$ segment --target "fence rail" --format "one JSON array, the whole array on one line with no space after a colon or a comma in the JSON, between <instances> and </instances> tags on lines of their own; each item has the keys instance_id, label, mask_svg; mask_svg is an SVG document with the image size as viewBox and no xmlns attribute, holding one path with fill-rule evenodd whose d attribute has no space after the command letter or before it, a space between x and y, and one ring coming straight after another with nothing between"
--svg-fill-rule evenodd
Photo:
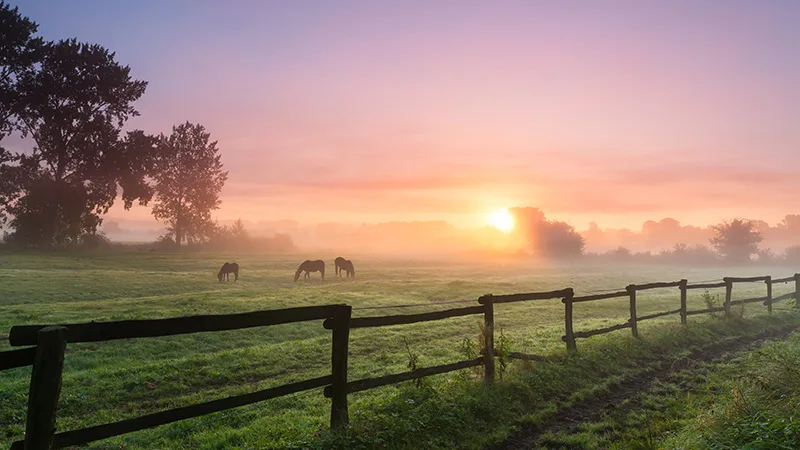
<instances>
[{"instance_id":1,"label":"fence rail","mask_svg":"<svg viewBox=\"0 0 800 450\"><path fill-rule=\"evenodd\" d=\"M561 337L569 351L576 351L576 338L586 338L631 327L633 337L638 337L637 322L680 313L681 324L687 324L687 316L724 311L726 318L731 316L731 306L762 302L771 313L773 303L800 296L800 273L790 277L773 279L769 276L747 277L725 277L722 282L690 284L685 280L628 285L624 290L576 297L572 288L544 292L497 295L487 294L477 299L477 305L427 313L353 318L351 305L338 304L221 315L207 315L160 319L84 323L60 325L28 325L11 327L9 342L12 346L34 346L22 349L0 352L0 370L33 365L26 423L25 439L12 444L11 449L38 450L73 446L296 393L322 387L324 396L331 399L330 426L338 428L348 425L348 394L415 379L483 365L484 381L490 385L494 380L497 351L494 347L494 307L506 303L560 299L564 305L565 335ZM56 434L56 413L60 392L66 343L103 341L121 339L154 337L240 329L308 321L321 320L324 328L331 331L331 374L254 392L168 410L120 421ZM351 329L403 325L441 320L483 314L483 350L478 358L372 378L347 381L349 334ZM574 303L629 297L630 317L627 322L593 330L573 331ZM681 308L637 316L637 291L679 287ZM726 288L724 305L700 310L687 311L687 290L712 288ZM732 301L734 283L765 282L766 296ZM772 298L772 284L795 281L795 291ZM532 361L545 360L542 356L509 351L504 357Z\"/></svg>"}]
</instances>

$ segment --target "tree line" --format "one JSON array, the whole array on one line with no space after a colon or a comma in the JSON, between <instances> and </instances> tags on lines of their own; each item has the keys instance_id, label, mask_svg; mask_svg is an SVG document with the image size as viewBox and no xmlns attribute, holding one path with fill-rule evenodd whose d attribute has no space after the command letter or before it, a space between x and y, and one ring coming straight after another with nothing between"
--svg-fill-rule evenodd
<instances>
[{"instance_id":1,"label":"tree line","mask_svg":"<svg viewBox=\"0 0 800 450\"><path fill-rule=\"evenodd\" d=\"M736 218L711 226L712 236L709 240L710 247L699 245L691 247L683 243L677 243L670 249L666 249L656 256L649 252L641 253L633 253L623 246L601 255L585 255L585 238L570 225L565 222L547 219L542 211L533 207L516 207L509 210L515 222L515 231L524 237L532 254L544 258L573 258L583 256L599 257L621 261L643 261L657 259L667 262L692 263L712 263L722 261L733 263L747 263L755 257L759 262L776 262L779 258L769 249L763 249L758 246L764 239L756 221ZM800 261L800 247L795 246L787 249L785 256L786 261Z\"/></svg>"},{"instance_id":2,"label":"tree line","mask_svg":"<svg viewBox=\"0 0 800 450\"><path fill-rule=\"evenodd\" d=\"M214 235L217 227L210 214L220 206L219 194L228 176L224 170L217 144L202 125L187 122L173 127L170 135L151 135L141 130L123 131L128 120L140 114L133 105L146 92L147 82L132 78L130 67L120 64L113 53L102 46L71 39L48 41L37 35L38 25L5 2L0 0L0 226L5 227L4 241L20 246L52 249L74 246L96 236L103 217L119 197L127 210L135 204L145 206L152 204L152 215L167 225L168 237L174 244L205 242ZM31 149L13 153L2 146L3 139L15 134L32 143Z\"/></svg>"}]
</instances>

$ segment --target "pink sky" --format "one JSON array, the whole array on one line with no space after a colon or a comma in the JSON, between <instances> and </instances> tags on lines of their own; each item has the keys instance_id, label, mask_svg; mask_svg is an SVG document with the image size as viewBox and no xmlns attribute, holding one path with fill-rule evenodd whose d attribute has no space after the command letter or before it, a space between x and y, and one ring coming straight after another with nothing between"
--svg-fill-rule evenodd
<instances>
[{"instance_id":1,"label":"pink sky","mask_svg":"<svg viewBox=\"0 0 800 450\"><path fill-rule=\"evenodd\" d=\"M156 134L186 120L203 123L219 143L229 175L218 219L365 222L442 219L461 226L481 226L487 213L506 206L531 205L583 229L592 220L604 227L640 228L643 221L668 216L698 226L734 216L760 218L776 224L785 214L799 212L794 197L800 186L800 84L800 3L790 0L705 2L686 1L556 2L344 2L333 4L294 2L147 2L135 3L77 1L68 5L35 0L20 2L20 11L38 21L46 38L73 37L106 45L150 85L138 107L142 115L129 124ZM112 216L125 219L148 218L149 210L122 211L116 205Z\"/></svg>"}]
</instances>

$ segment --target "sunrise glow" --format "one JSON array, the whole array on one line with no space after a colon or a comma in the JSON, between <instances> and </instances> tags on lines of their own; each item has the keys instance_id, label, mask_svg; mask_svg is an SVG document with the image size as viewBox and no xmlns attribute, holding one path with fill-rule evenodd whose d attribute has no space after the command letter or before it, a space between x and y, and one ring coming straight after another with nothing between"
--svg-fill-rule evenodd
<instances>
[{"instance_id":1,"label":"sunrise glow","mask_svg":"<svg viewBox=\"0 0 800 450\"><path fill-rule=\"evenodd\" d=\"M487 215L487 223L492 226L506 233L511 231L514 226L514 222L513 218L507 209L501 209L493 212Z\"/></svg>"}]
</instances>

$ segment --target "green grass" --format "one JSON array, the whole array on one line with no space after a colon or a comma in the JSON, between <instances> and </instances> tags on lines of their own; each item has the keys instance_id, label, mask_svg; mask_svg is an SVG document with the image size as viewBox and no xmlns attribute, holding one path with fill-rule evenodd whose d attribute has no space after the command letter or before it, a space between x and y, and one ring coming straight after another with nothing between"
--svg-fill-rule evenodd
<instances>
[{"instance_id":1,"label":"green grass","mask_svg":"<svg viewBox=\"0 0 800 450\"><path fill-rule=\"evenodd\" d=\"M477 299L479 295L539 291L574 287L578 296L599 289L621 288L628 284L681 279L706 280L724 276L789 275L787 268L685 269L670 267L547 265L498 260L484 262L395 260L356 256L356 282L334 280L331 254L323 258L330 263L327 282L292 282L295 267L306 255L288 258L223 255L172 255L132 252L86 255L0 254L0 336L13 325L169 317L194 314L227 313L333 303L350 303L356 317L429 311L465 305L435 305L443 301ZM497 306L495 323L511 341L511 350L557 356L558 362L533 365L513 364L502 383L488 392L469 371L434 377L420 388L408 383L350 395L352 428L346 437L326 431L330 405L319 389L98 442L93 447L158 448L309 448L347 443L352 447L418 448L420 433L427 434L427 446L474 448L503 438L523 415L531 422L552 408L552 399L578 388L576 402L615 379L643 370L637 359L656 336L662 353L715 338L707 328L726 336L745 331L724 323L679 328L677 315L640 324L641 341L632 341L627 330L579 341L579 357L566 357L563 347L563 304L555 300ZM70 430L252 391L330 373L330 333L317 321L236 331L68 345L57 429ZM406 342L421 368L465 359L461 349L464 338L477 339L479 315L438 322L351 331L349 377L356 379L406 371L409 358ZM0 449L22 436L30 368L0 372ZM625 298L578 304L575 308L575 330L587 330L626 321L629 303ZM639 297L639 315L678 308L677 289L642 292ZM225 261L236 260L242 267L240 282L217 283L216 270ZM744 327L761 327L778 322L761 318L764 307L746 305ZM736 289L734 299L763 295L763 283ZM691 291L689 309L704 308L699 292ZM708 318L689 317L691 324L708 324ZM790 290L776 285L775 296ZM7 341L0 341L0 350L9 349ZM412 308L392 308L408 304L420 305Z\"/></svg>"}]
</instances>

